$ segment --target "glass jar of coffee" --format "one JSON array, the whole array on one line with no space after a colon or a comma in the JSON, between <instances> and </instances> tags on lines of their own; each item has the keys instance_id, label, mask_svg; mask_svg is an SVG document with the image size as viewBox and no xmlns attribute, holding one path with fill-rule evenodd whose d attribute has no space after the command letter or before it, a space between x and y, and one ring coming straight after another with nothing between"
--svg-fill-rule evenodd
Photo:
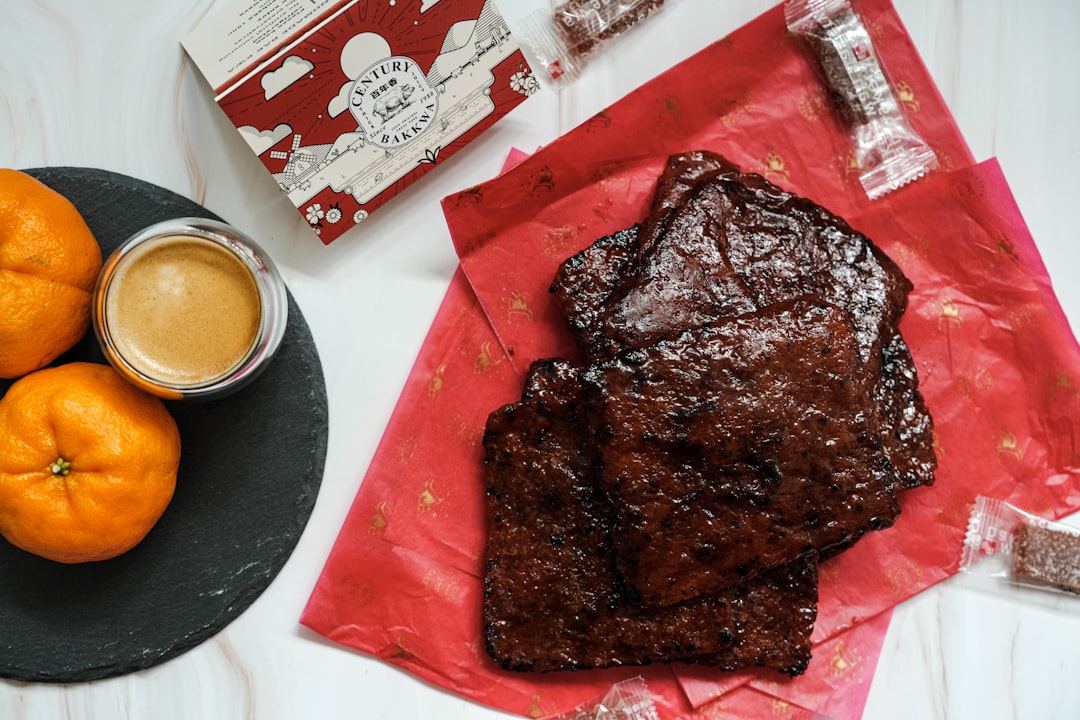
<instances>
[{"instance_id":1,"label":"glass jar of coffee","mask_svg":"<svg viewBox=\"0 0 1080 720\"><path fill-rule=\"evenodd\" d=\"M265 368L280 344L287 322L288 296L280 274L264 250L249 237L225 223L203 218L181 218L152 225L129 238L105 261L96 289L93 306L93 328L106 359L130 381L154 394L167 399L208 399L225 395L246 385Z\"/></svg>"}]
</instances>

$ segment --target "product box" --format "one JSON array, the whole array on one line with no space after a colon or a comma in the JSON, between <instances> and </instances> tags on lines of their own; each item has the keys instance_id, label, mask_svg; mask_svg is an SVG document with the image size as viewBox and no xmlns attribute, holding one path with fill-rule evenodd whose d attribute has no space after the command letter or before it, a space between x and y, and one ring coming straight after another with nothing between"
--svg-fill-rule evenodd
<instances>
[{"instance_id":1,"label":"product box","mask_svg":"<svg viewBox=\"0 0 1080 720\"><path fill-rule=\"evenodd\" d=\"M329 244L462 147L540 88L506 23L491 0L239 0L206 19L182 41L182 45L214 90L216 101L319 238Z\"/></svg>"}]
</instances>

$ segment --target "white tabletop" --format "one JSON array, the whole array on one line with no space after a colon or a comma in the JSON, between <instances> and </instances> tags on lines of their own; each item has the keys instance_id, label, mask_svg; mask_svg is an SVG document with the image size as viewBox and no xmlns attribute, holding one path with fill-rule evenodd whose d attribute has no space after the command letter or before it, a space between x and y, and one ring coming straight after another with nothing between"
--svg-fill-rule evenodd
<instances>
[{"instance_id":1,"label":"white tabletop","mask_svg":"<svg viewBox=\"0 0 1080 720\"><path fill-rule=\"evenodd\" d=\"M0 31L0 166L22 168L55 165L99 167L147 180L194 199L260 239L274 257L312 330L323 363L331 420L327 466L315 510L293 556L263 596L221 633L193 650L150 670L103 681L65 686L0 681L0 718L505 718L378 661L323 640L298 626L300 616L457 263L438 200L496 174L510 146L534 151L662 71L774 5L773 0L672 0L664 10L597 60L571 88L559 94L545 89L398 199L329 247L321 245L221 112L178 41L220 2L17 0L4 3ZM895 0L895 5L979 162L997 156L1039 247L1067 315L1080 324L1080 284L1072 277L1080 265L1073 208L1080 197L1080 94L1075 91L1080 69L1080 4L1070 0ZM1080 712L1080 600L980 592L954 578L897 607L865 711L865 718L1077 718ZM541 0L500 2L511 23Z\"/></svg>"}]
</instances>

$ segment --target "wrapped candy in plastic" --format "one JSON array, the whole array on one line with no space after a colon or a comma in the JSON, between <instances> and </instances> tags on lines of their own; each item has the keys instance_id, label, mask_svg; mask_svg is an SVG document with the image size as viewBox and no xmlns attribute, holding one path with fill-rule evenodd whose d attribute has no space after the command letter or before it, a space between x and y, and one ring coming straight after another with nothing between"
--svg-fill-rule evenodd
<instances>
[{"instance_id":1,"label":"wrapped candy in plastic","mask_svg":"<svg viewBox=\"0 0 1080 720\"><path fill-rule=\"evenodd\" d=\"M572 709L553 716L547 716L542 720L660 720L644 681L641 677L635 677L614 684L604 697L597 701L584 703Z\"/></svg>"},{"instance_id":2,"label":"wrapped candy in plastic","mask_svg":"<svg viewBox=\"0 0 1080 720\"><path fill-rule=\"evenodd\" d=\"M663 6L666 0L568 0L553 8L535 11L522 21L523 41L524 48L547 72L549 79L559 85L567 84L577 77L592 55L606 43L624 33Z\"/></svg>"},{"instance_id":3,"label":"wrapped candy in plastic","mask_svg":"<svg viewBox=\"0 0 1080 720\"><path fill-rule=\"evenodd\" d=\"M936 166L936 156L928 144L912 130L894 93L865 26L849 0L788 0L784 7L787 26L794 33L804 38L820 66L841 119L850 131L862 185L870 198L875 199L918 178Z\"/></svg>"},{"instance_id":4,"label":"wrapped candy in plastic","mask_svg":"<svg viewBox=\"0 0 1080 720\"><path fill-rule=\"evenodd\" d=\"M1080 530L1042 518L997 499L979 496L970 517L960 567L962 572L985 577L996 577L1012 584L1080 594Z\"/></svg>"}]
</instances>

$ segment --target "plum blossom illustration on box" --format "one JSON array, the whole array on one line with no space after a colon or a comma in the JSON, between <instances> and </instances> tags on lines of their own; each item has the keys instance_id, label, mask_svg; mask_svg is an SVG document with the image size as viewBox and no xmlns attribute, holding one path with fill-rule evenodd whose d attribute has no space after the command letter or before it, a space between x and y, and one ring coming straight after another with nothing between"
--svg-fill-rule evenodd
<instances>
[{"instance_id":1,"label":"plum blossom illustration on box","mask_svg":"<svg viewBox=\"0 0 1080 720\"><path fill-rule=\"evenodd\" d=\"M239 132L314 231L327 243L360 221L534 93L540 87L492 0L381 0L377 2L351 2L314 22L300 41L293 44L219 96L219 103L237 126Z\"/></svg>"},{"instance_id":2,"label":"plum blossom illustration on box","mask_svg":"<svg viewBox=\"0 0 1080 720\"><path fill-rule=\"evenodd\" d=\"M512 75L510 79L511 88L525 96L530 96L536 92L540 87L539 82L533 74L528 66L523 66L520 70Z\"/></svg>"}]
</instances>

